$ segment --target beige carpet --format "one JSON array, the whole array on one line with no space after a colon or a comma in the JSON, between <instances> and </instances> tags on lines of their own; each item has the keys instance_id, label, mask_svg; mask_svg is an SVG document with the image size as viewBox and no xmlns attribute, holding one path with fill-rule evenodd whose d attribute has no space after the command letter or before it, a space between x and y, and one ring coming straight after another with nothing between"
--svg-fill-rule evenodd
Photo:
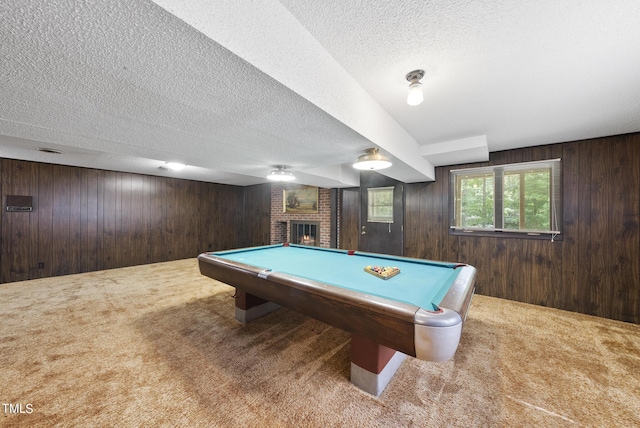
<instances>
[{"instance_id":1,"label":"beige carpet","mask_svg":"<svg viewBox=\"0 0 640 428\"><path fill-rule=\"evenodd\" d=\"M619 427L640 426L640 326L480 296L474 300L455 360L436 364L408 358L379 399L359 390L349 382L349 334L283 308L244 327L233 319L233 288L200 275L194 259L159 264L0 285L0 369L2 374L0 426L71 427L183 426L206 427L434 427L578 426Z\"/></svg>"}]
</instances>

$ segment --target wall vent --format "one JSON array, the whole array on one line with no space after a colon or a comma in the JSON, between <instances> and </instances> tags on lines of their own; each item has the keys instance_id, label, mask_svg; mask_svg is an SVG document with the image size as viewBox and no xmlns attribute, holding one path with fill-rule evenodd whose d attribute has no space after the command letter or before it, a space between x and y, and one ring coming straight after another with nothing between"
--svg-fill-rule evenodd
<instances>
[{"instance_id":1,"label":"wall vent","mask_svg":"<svg viewBox=\"0 0 640 428\"><path fill-rule=\"evenodd\" d=\"M33 196L6 195L6 212L29 212L33 211Z\"/></svg>"}]
</instances>

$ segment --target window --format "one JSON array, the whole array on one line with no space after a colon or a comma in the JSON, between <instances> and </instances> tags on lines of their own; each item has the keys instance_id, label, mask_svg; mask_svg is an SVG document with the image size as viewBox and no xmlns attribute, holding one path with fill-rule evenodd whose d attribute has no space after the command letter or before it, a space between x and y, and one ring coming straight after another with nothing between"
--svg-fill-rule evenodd
<instances>
[{"instance_id":1,"label":"window","mask_svg":"<svg viewBox=\"0 0 640 428\"><path fill-rule=\"evenodd\" d=\"M393 195L394 187L371 188L367 189L368 195L368 211L367 222L374 222L393 223Z\"/></svg>"},{"instance_id":2,"label":"window","mask_svg":"<svg viewBox=\"0 0 640 428\"><path fill-rule=\"evenodd\" d=\"M560 234L561 192L561 174L560 159L457 170L451 170L451 211L451 230L459 232L475 232L496 233L513 232L532 236L551 235L552 239Z\"/></svg>"}]
</instances>

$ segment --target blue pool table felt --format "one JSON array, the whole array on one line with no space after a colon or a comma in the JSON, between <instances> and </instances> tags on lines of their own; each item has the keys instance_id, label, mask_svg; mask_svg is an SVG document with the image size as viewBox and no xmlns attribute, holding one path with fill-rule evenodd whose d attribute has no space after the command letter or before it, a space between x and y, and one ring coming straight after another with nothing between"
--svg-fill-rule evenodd
<instances>
[{"instance_id":1,"label":"blue pool table felt","mask_svg":"<svg viewBox=\"0 0 640 428\"><path fill-rule=\"evenodd\" d=\"M458 271L455 264L428 261L424 260L357 252L353 255L348 255L347 251L310 247L273 245L210 253L214 256L264 269L270 269L274 272L285 273L335 286L385 298L412 304L427 310L435 310L456 278ZM366 266L398 267L402 272L386 281L364 271Z\"/></svg>"}]
</instances>

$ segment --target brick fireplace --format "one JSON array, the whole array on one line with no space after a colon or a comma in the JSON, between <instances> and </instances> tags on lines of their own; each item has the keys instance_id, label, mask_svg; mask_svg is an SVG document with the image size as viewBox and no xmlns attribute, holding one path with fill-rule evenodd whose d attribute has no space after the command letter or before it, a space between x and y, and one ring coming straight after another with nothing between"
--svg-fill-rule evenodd
<instances>
[{"instance_id":1,"label":"brick fireplace","mask_svg":"<svg viewBox=\"0 0 640 428\"><path fill-rule=\"evenodd\" d=\"M293 238L300 240L296 229L292 238L292 225L297 228L299 224L315 225L316 229L314 241L316 246L330 248L331 218L331 189L318 188L318 213L298 213L292 214L283 212L283 190L288 189L295 188L296 185L288 184L271 184L271 244L284 243L282 242L300 243L293 241ZM308 240L303 244L311 245Z\"/></svg>"}]
</instances>

